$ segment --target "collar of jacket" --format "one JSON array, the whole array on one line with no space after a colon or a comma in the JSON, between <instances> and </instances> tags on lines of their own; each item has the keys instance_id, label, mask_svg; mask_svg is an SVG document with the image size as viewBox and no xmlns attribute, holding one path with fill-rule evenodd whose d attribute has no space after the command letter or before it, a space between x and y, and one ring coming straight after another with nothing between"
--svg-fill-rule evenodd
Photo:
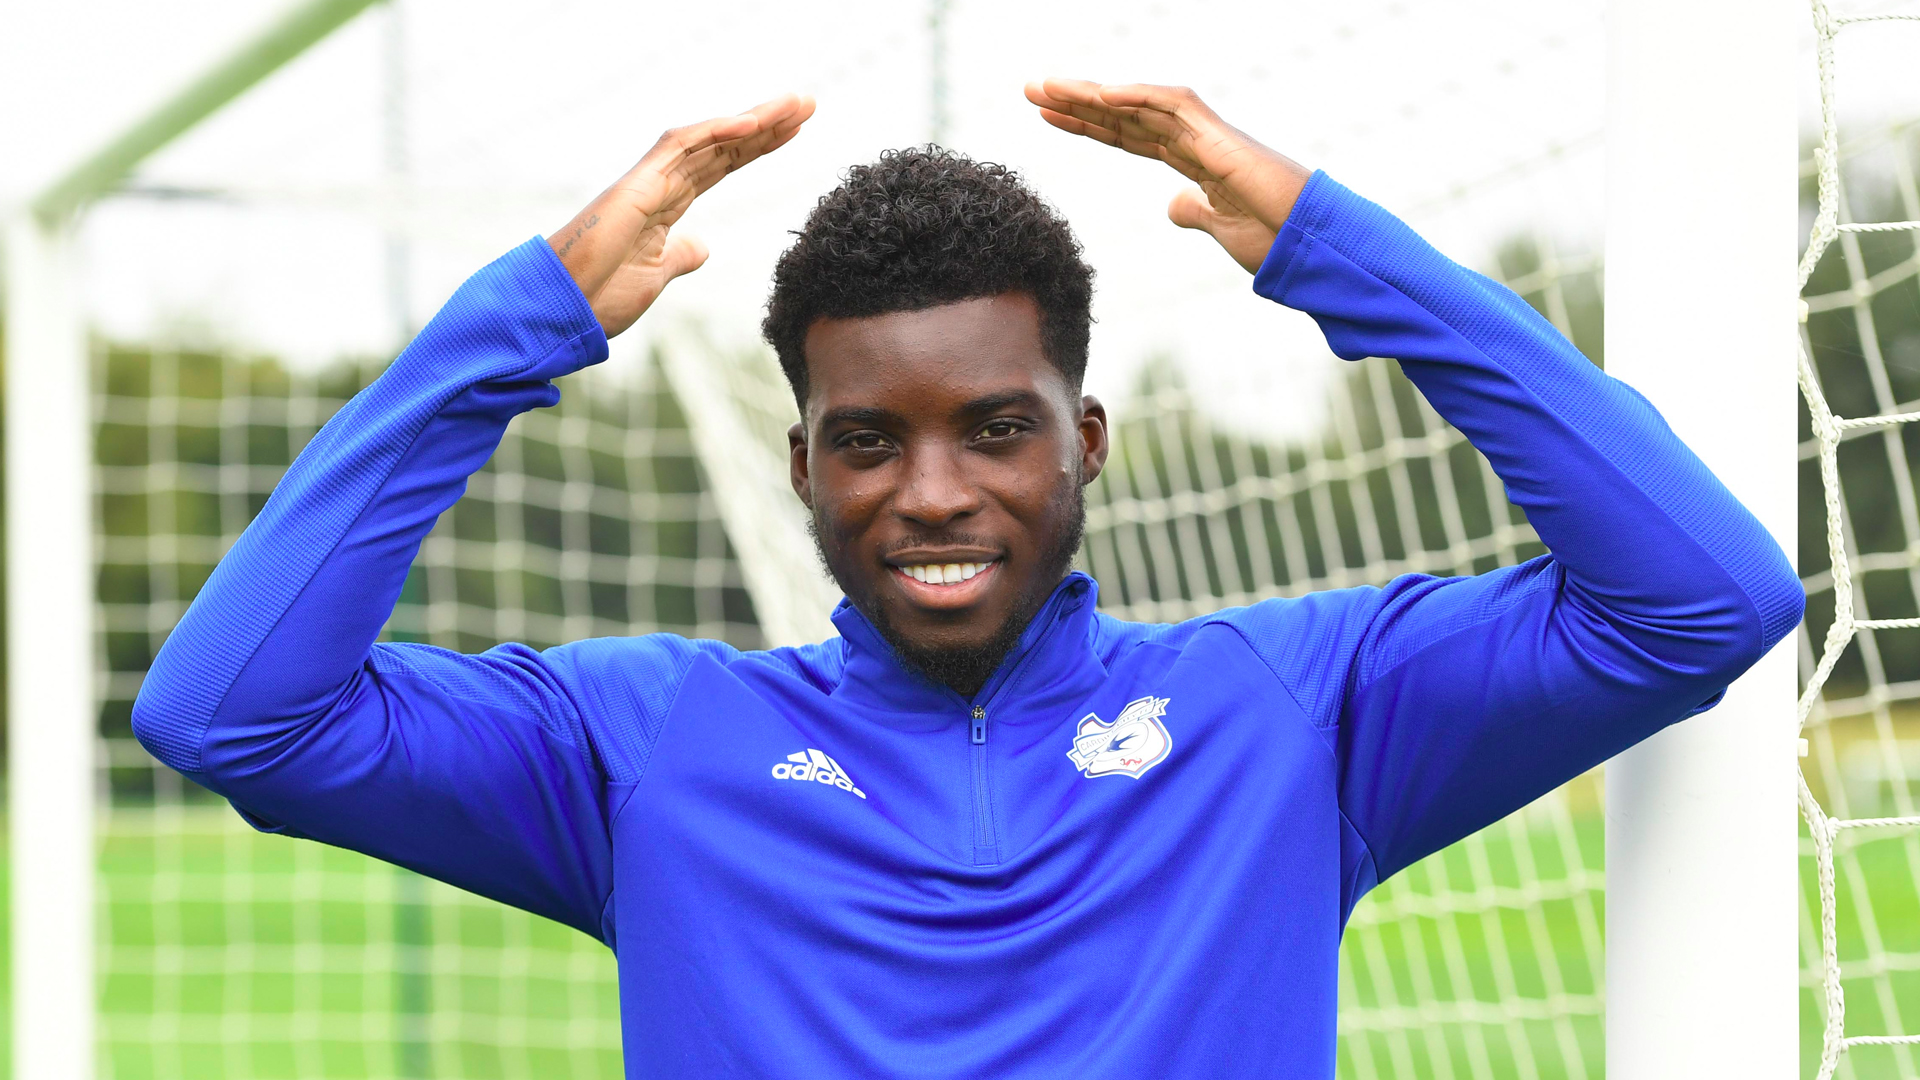
<instances>
[{"instance_id":1,"label":"collar of jacket","mask_svg":"<svg viewBox=\"0 0 1920 1080\"><path fill-rule=\"evenodd\" d=\"M891 726L922 731L966 724L976 703L987 708L990 721L1018 723L1058 717L1059 710L1079 703L1099 686L1106 673L1092 647L1093 620L1097 604L1097 584L1084 573L1074 571L1060 582L1024 631L1018 643L972 701L905 668L893 649L865 617L844 598L830 615L845 642L846 654L842 678L832 695L836 700Z\"/></svg>"}]
</instances>

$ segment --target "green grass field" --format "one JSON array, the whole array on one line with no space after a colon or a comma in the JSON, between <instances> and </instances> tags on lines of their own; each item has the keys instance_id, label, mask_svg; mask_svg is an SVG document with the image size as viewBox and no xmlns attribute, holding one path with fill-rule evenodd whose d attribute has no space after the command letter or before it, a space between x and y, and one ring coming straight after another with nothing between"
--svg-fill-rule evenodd
<instances>
[{"instance_id":1,"label":"green grass field","mask_svg":"<svg viewBox=\"0 0 1920 1080\"><path fill-rule=\"evenodd\" d=\"M603 948L573 931L470 898L350 853L253 833L216 806L177 812L116 811L102 848L102 1075L116 1078L441 1077L613 1077L619 1074L613 963ZM1600 1077L1604 1075L1602 1017L1578 1003L1595 990L1598 893L1569 875L1568 858L1595 866L1602 839L1599 815L1578 805L1560 828L1531 818L1425 862L1377 892L1357 914L1346 957L1343 1001L1365 1018L1342 1047L1341 1076ZM1914 880L1920 857L1911 838L1868 838L1842 867L1840 935L1849 972L1850 1033L1893 1031L1892 1012L1920 1021L1920 892ZM1920 1076L1907 1050L1865 1048L1851 1056L1856 1076ZM1820 1021L1812 987L1802 991L1803 1072L1817 1060ZM1533 1018L1496 1016L1488 1003L1518 998ZM1531 906L1509 906L1510 894L1530 877L1537 885ZM1871 912L1854 901L1863 887L1872 894Z\"/></svg>"},{"instance_id":2,"label":"green grass field","mask_svg":"<svg viewBox=\"0 0 1920 1080\"><path fill-rule=\"evenodd\" d=\"M103 847L102 1043L114 1077L248 1078L307 1077L612 1077L618 1075L618 1031L612 957L603 947L570 929L477 899L354 854L250 831L221 806L169 813L117 811Z\"/></svg>"}]
</instances>

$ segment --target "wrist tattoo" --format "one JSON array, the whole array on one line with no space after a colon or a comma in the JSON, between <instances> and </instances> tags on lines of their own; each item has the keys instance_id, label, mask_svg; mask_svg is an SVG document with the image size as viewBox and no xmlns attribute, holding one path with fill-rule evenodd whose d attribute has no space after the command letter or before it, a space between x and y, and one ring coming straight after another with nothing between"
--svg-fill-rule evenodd
<instances>
[{"instance_id":1,"label":"wrist tattoo","mask_svg":"<svg viewBox=\"0 0 1920 1080\"><path fill-rule=\"evenodd\" d=\"M582 224L575 227L572 234L560 248L558 254L563 257L568 254L575 243L584 233L597 225L600 219L597 214L593 214Z\"/></svg>"}]
</instances>

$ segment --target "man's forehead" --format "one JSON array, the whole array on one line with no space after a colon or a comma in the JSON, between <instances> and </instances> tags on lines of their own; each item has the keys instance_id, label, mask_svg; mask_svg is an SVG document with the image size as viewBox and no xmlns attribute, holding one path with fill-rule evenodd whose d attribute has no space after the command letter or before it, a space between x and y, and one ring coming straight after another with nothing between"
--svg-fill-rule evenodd
<instances>
[{"instance_id":1,"label":"man's forehead","mask_svg":"<svg viewBox=\"0 0 1920 1080\"><path fill-rule=\"evenodd\" d=\"M1061 374L1045 355L1037 306L1025 294L1004 294L914 310L863 317L817 320L809 330L806 345L810 413L838 411L888 399L951 412L982 401L1022 395L1033 397L1058 395L1064 388Z\"/></svg>"},{"instance_id":2,"label":"man's forehead","mask_svg":"<svg viewBox=\"0 0 1920 1080\"><path fill-rule=\"evenodd\" d=\"M988 391L976 397L947 399L936 396L920 396L907 403L898 403L887 399L865 400L853 397L838 401L825 396L815 397L811 403L819 425L859 424L885 427L911 424L919 419L933 418L968 423L1011 411L1031 412L1052 407L1055 400L1039 388L1007 387Z\"/></svg>"},{"instance_id":3,"label":"man's forehead","mask_svg":"<svg viewBox=\"0 0 1920 1080\"><path fill-rule=\"evenodd\" d=\"M873 315L816 319L809 328L803 348L810 365L817 360L836 361L847 355L867 356L872 354L947 359L985 350L1037 356L1041 351L1041 316L1037 304L1025 293L1007 293Z\"/></svg>"}]
</instances>

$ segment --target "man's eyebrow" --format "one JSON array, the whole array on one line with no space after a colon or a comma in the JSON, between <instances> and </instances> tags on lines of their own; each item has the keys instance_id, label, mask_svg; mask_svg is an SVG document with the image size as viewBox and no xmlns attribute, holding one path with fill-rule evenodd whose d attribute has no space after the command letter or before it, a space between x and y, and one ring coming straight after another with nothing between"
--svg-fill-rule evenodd
<instances>
[{"instance_id":1,"label":"man's eyebrow","mask_svg":"<svg viewBox=\"0 0 1920 1080\"><path fill-rule=\"evenodd\" d=\"M973 399L958 408L955 415L970 416L1000 411L1011 408L1037 408L1044 404L1042 397L1037 392L1022 389L996 393Z\"/></svg>"},{"instance_id":2,"label":"man's eyebrow","mask_svg":"<svg viewBox=\"0 0 1920 1080\"><path fill-rule=\"evenodd\" d=\"M822 427L851 424L884 426L899 424L902 418L896 412L876 406L842 406L830 409L821 416L819 423Z\"/></svg>"}]
</instances>

